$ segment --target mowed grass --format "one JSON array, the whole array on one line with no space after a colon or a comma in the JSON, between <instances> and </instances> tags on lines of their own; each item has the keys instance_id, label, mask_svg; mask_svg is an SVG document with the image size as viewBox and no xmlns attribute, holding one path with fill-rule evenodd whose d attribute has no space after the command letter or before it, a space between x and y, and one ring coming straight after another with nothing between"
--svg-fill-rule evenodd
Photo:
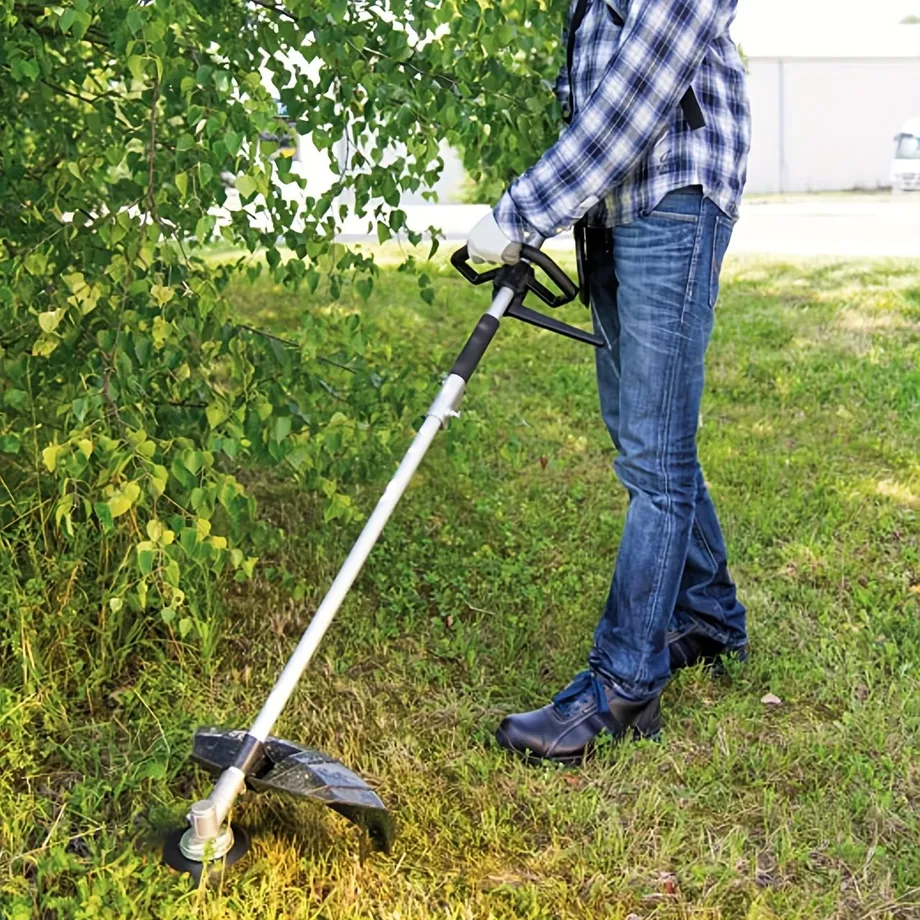
<instances>
[{"instance_id":1,"label":"mowed grass","mask_svg":"<svg viewBox=\"0 0 920 920\"><path fill-rule=\"evenodd\" d=\"M752 660L718 681L698 671L682 674L665 690L663 743L612 748L580 769L535 768L508 758L490 743L501 715L541 705L583 665L607 590L627 503L610 467L614 455L598 412L590 348L507 320L469 390L463 414L436 443L276 731L332 753L365 775L395 812L399 834L392 857L366 854L358 831L331 812L298 801L246 796L235 817L255 832L252 852L215 890L195 890L159 865L154 842L210 784L186 759L196 724L247 726L361 525L323 524L319 505L278 476L254 478L265 515L288 534L251 584L212 588L208 603L220 635L213 655L165 639L154 623L136 622L113 639L100 617L96 647L76 647L68 639L68 617L100 615L56 594L51 604L38 584L0 582L4 606L0 735L0 914L13 917L410 918L749 918L917 918L920 908L920 263L786 263L730 260L725 272L700 433L701 460L723 520L739 590L749 609ZM441 265L432 266L437 301L421 305L413 277L385 270L368 305L346 298L339 309L362 309L393 343L393 362L424 374L450 360L488 300ZM234 292L245 320L281 334L296 327L302 297L261 285ZM395 458L354 497L368 511L395 464Z\"/></svg>"}]
</instances>

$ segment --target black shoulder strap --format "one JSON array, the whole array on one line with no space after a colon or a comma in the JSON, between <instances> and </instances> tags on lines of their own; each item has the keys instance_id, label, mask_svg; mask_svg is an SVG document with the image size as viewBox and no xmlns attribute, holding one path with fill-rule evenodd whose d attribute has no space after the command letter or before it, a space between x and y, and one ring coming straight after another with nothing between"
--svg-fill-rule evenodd
<instances>
[{"instance_id":1,"label":"black shoulder strap","mask_svg":"<svg viewBox=\"0 0 920 920\"><path fill-rule=\"evenodd\" d=\"M568 26L566 62L568 81L568 113L565 121L570 122L574 113L574 98L572 78L572 70L576 33L584 18L587 8L587 0L578 0Z\"/></svg>"},{"instance_id":2,"label":"black shoulder strap","mask_svg":"<svg viewBox=\"0 0 920 920\"><path fill-rule=\"evenodd\" d=\"M567 121L571 121L574 114L574 99L572 75L572 70L576 33L586 15L588 0L578 0L572 15L568 29L566 59L569 92ZM706 122L699 102L691 85L680 100L680 104L685 119L692 131L705 127ZM607 4L609 12L615 24L622 28L626 24L618 12Z\"/></svg>"}]
</instances>

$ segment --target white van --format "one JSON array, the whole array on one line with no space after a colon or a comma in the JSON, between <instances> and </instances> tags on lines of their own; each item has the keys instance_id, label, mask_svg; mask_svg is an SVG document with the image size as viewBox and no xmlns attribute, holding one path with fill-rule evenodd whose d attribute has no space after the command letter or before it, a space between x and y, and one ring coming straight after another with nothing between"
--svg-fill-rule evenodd
<instances>
[{"instance_id":1,"label":"white van","mask_svg":"<svg viewBox=\"0 0 920 920\"><path fill-rule=\"evenodd\" d=\"M920 191L920 117L908 120L895 138L896 147L890 170L890 179L893 193L911 190Z\"/></svg>"}]
</instances>

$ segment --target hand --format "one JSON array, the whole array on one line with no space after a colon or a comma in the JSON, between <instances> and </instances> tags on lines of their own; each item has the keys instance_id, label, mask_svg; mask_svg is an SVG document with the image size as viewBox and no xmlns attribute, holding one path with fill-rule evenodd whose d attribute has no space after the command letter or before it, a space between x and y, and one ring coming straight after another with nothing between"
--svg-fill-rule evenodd
<instances>
[{"instance_id":1,"label":"hand","mask_svg":"<svg viewBox=\"0 0 920 920\"><path fill-rule=\"evenodd\" d=\"M478 222L470 232L467 243L470 258L473 263L493 262L512 265L520 261L521 245L510 240L497 224L492 212L490 212Z\"/></svg>"}]
</instances>

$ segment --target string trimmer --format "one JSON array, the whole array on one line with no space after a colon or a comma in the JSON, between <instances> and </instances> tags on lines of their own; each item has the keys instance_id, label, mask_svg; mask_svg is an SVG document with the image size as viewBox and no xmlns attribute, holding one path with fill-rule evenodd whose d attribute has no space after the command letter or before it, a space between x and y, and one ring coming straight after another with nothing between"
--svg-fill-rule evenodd
<instances>
[{"instance_id":1,"label":"string trimmer","mask_svg":"<svg viewBox=\"0 0 920 920\"><path fill-rule=\"evenodd\" d=\"M270 736L277 720L435 436L457 413L465 387L496 333L502 318L511 317L597 347L604 343L599 337L523 306L528 292L554 309L578 297L579 289L556 263L536 247L524 245L520 263L479 272L470 265L466 246L456 252L450 262L471 284L493 283L494 298L489 309L479 320L428 411L422 425L251 727L246 731L209 728L196 731L193 743L193 758L219 776L208 797L194 803L187 814L188 826L169 835L164 848L164 862L199 879L206 864L216 874L241 858L249 847L245 831L227 821L233 804L245 786L258 791L279 792L324 803L366 830L375 849L390 850L394 832L392 817L381 800L363 780L337 760L321 752ZM539 266L562 292L556 295L535 279L534 266Z\"/></svg>"}]
</instances>

